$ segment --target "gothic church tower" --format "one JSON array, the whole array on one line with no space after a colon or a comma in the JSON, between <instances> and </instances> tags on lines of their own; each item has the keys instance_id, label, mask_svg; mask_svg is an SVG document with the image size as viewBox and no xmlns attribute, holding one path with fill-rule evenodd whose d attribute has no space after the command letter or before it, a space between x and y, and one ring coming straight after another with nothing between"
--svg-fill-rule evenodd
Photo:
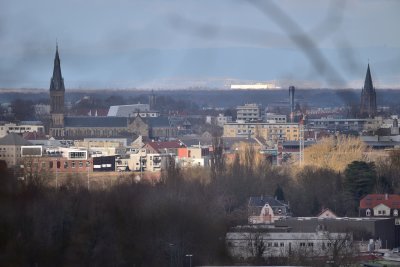
<instances>
[{"instance_id":1,"label":"gothic church tower","mask_svg":"<svg viewBox=\"0 0 400 267\"><path fill-rule=\"evenodd\" d=\"M367 73L366 74L364 86L361 93L361 98L360 115L364 117L373 117L375 116L377 112L376 99L376 92L374 87L373 86L370 70L370 67L368 63Z\"/></svg>"},{"instance_id":2,"label":"gothic church tower","mask_svg":"<svg viewBox=\"0 0 400 267\"><path fill-rule=\"evenodd\" d=\"M54 62L53 75L51 79L50 86L50 111L51 117L50 136L56 137L60 137L64 136L64 100L65 92L64 81L61 72L60 60L58 50L58 44L56 47L56 52Z\"/></svg>"}]
</instances>

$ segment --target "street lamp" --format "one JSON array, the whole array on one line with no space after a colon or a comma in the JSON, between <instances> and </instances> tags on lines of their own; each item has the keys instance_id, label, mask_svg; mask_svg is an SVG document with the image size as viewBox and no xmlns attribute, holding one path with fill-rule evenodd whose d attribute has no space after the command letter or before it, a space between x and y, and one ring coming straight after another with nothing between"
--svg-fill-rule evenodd
<instances>
[{"instance_id":1,"label":"street lamp","mask_svg":"<svg viewBox=\"0 0 400 267\"><path fill-rule=\"evenodd\" d=\"M87 186L89 192L90 189L90 165L91 165L89 160L88 159L86 163L87 171Z\"/></svg>"},{"instance_id":2,"label":"street lamp","mask_svg":"<svg viewBox=\"0 0 400 267\"><path fill-rule=\"evenodd\" d=\"M170 260L170 267L173 267L173 249L175 245L174 243L168 243L169 248L170 252L169 250Z\"/></svg>"},{"instance_id":3,"label":"street lamp","mask_svg":"<svg viewBox=\"0 0 400 267\"><path fill-rule=\"evenodd\" d=\"M192 260L193 254L187 254L184 256L189 257L189 266L192 267Z\"/></svg>"},{"instance_id":4,"label":"street lamp","mask_svg":"<svg viewBox=\"0 0 400 267\"><path fill-rule=\"evenodd\" d=\"M56 161L56 167L55 165L56 169L56 189L58 189L58 174L59 160L57 156Z\"/></svg>"}]
</instances>

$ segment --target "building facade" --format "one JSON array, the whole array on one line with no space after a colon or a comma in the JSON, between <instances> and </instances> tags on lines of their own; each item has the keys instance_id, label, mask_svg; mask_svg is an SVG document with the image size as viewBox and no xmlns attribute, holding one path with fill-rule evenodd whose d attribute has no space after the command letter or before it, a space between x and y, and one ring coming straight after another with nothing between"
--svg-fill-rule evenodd
<instances>
[{"instance_id":1,"label":"building facade","mask_svg":"<svg viewBox=\"0 0 400 267\"><path fill-rule=\"evenodd\" d=\"M392 217L399 218L400 204L400 195L390 194L368 194L360 200L359 211L361 217ZM400 221L398 218L397 220L400 226Z\"/></svg>"},{"instance_id":2,"label":"building facade","mask_svg":"<svg viewBox=\"0 0 400 267\"><path fill-rule=\"evenodd\" d=\"M259 105L255 104L246 104L243 106L238 106L237 109L237 121L253 122L262 120L261 119L261 110Z\"/></svg>"},{"instance_id":3,"label":"building facade","mask_svg":"<svg viewBox=\"0 0 400 267\"><path fill-rule=\"evenodd\" d=\"M236 122L234 123L226 123L224 126L223 137L248 137L252 138L256 137L262 137L267 141L271 141L275 142L280 141L299 141L299 125L295 123L242 123Z\"/></svg>"},{"instance_id":4,"label":"building facade","mask_svg":"<svg viewBox=\"0 0 400 267\"><path fill-rule=\"evenodd\" d=\"M32 145L30 142L24 139L17 134L15 133L11 133L1 138L0 139L0 160L4 160L9 168L15 166L21 162L21 147L24 146L28 146Z\"/></svg>"},{"instance_id":5,"label":"building facade","mask_svg":"<svg viewBox=\"0 0 400 267\"><path fill-rule=\"evenodd\" d=\"M17 124L15 123L8 123L0 124L0 138L5 136L10 133L16 133L21 134L30 132L32 133L36 133L39 135L43 135L45 132L44 126L40 123L28 122L22 122Z\"/></svg>"}]
</instances>

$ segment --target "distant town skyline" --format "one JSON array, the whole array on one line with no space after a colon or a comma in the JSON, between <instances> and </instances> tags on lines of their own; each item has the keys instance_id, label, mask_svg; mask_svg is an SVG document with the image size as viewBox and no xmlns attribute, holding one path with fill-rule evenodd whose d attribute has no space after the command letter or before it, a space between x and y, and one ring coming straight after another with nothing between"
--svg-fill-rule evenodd
<instances>
[{"instance_id":1,"label":"distant town skyline","mask_svg":"<svg viewBox=\"0 0 400 267\"><path fill-rule=\"evenodd\" d=\"M120 0L116 1L97 0L85 1L20 1L2 0L0 15L0 81L0 88L49 88L56 43L58 40L62 70L66 88L156 88L212 87L223 88L230 82L261 82L276 81L282 88L294 83L297 87L320 88L362 88L368 61L371 66L371 73L376 88L400 88L400 37L398 33L400 2L392 0L380 1L375 0L321 1L312 0L300 1L241 1L237 0L205 1L161 0L137 1Z\"/></svg>"}]
</instances>

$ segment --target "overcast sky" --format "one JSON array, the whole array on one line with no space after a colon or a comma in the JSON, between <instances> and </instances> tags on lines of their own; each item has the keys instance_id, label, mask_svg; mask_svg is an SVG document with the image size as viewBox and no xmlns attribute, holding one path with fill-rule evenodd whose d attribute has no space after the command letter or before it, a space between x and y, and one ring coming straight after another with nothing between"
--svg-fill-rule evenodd
<instances>
[{"instance_id":1,"label":"overcast sky","mask_svg":"<svg viewBox=\"0 0 400 267\"><path fill-rule=\"evenodd\" d=\"M263 81L276 80L280 85L296 84L300 87L348 87L361 88L369 59L376 87L400 87L400 36L398 26L400 22L400 0L351 0L347 1L295 0L268 1L264 0L192 0L84 0L0 0L0 87L15 87L48 88L52 69L56 40L58 40L64 79L67 88L107 88L189 86L202 84L212 86L226 80L253 81Z\"/></svg>"}]
</instances>

